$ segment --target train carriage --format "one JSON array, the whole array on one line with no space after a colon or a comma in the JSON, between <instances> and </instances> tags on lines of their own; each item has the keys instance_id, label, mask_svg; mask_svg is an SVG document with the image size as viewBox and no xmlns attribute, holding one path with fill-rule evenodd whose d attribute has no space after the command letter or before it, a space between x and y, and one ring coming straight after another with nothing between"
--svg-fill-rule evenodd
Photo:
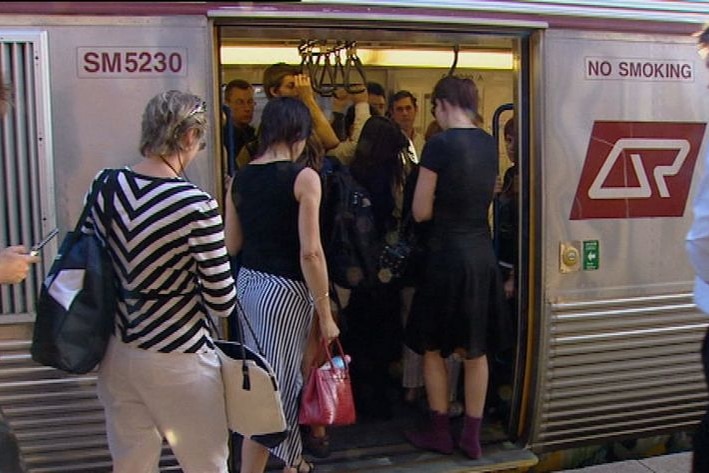
<instances>
[{"instance_id":1,"label":"train carriage","mask_svg":"<svg viewBox=\"0 0 709 473\"><path fill-rule=\"evenodd\" d=\"M474 78L480 90L482 126L498 137L502 121L516 116L520 174L517 338L508 418L485 426L484 459L474 461L419 452L404 442L401 430L415 415L405 410L389 420L333 429L333 456L317 462L320 471L541 471L577 465L579 455L559 453L622 441L646 439L653 445L668 438L678 442L694 428L708 401L699 358L699 346L709 321L692 302L693 273L684 252L684 239L692 219L691 204L709 147L709 77L691 36L709 20L709 6L703 2L677 1L427 1L304 1L296 2L214 2L98 3L34 2L0 4L0 71L14 93L10 114L0 121L1 245L31 244L57 226L61 235L73 227L91 178L102 168L138 161L137 143L143 104L158 91L174 88L189 90L207 98L214 123L207 148L186 176L222 201L227 159L220 131L222 86L237 76L256 85L257 112L266 100L259 85L264 67L274 62L308 63L304 50L345 54L346 74L328 82L321 63L311 66L324 111L329 112L332 81L350 85L364 78L382 83L388 91L408 89L418 98L417 130L423 131L431 120L429 94L437 79L451 72ZM43 260L24 284L0 287L0 405L16 433L30 472L110 472L102 409L95 394L95 373L73 377L32 362L29 355L36 295L57 249L57 239L43 249ZM166 445L160 471L180 471ZM500 173L510 164L500 143Z\"/></svg>"}]
</instances>

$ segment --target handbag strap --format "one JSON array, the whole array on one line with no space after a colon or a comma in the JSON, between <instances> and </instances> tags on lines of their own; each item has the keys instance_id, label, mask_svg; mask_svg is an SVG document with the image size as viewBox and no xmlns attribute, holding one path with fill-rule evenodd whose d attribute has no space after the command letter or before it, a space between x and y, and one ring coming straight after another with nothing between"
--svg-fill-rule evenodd
<instances>
[{"instance_id":1,"label":"handbag strap","mask_svg":"<svg viewBox=\"0 0 709 473\"><path fill-rule=\"evenodd\" d=\"M264 356L263 350L250 323L240 302L238 297L236 298L237 314L236 320L239 326L239 330L237 330L238 336L238 341L243 347L244 343L242 318L246 324L256 345L258 352L261 356ZM220 334L215 323L209 315L207 315L208 322L216 335ZM245 353L241 354L245 356Z\"/></svg>"},{"instance_id":2,"label":"handbag strap","mask_svg":"<svg viewBox=\"0 0 709 473\"><path fill-rule=\"evenodd\" d=\"M89 197L87 199L81 214L74 229L74 233L78 234L86 221L87 221L89 214L97 201L99 192L101 192L104 182L108 187L109 192L106 194L112 198L106 200L104 210L108 218L109 224L111 219L113 216L113 178L117 174L117 170L111 169L104 169L99 176L93 183Z\"/></svg>"},{"instance_id":3,"label":"handbag strap","mask_svg":"<svg viewBox=\"0 0 709 473\"><path fill-rule=\"evenodd\" d=\"M398 235L399 233L399 242L404 240L415 244L417 236L415 227L415 223L412 212L410 211L400 220Z\"/></svg>"},{"instance_id":4,"label":"handbag strap","mask_svg":"<svg viewBox=\"0 0 709 473\"><path fill-rule=\"evenodd\" d=\"M343 371L349 372L349 364L345 353L340 341L339 337L335 338L331 344L325 343L327 342L323 341L322 342L326 355L331 367L335 367L333 360L332 350L329 346L334 345L338 350L344 365Z\"/></svg>"}]
</instances>

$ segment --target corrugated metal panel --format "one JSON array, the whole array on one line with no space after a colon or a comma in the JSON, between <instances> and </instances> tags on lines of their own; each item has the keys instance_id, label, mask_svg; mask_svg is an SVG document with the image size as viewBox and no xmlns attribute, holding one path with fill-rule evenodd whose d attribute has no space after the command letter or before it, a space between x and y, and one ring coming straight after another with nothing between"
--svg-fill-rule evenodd
<instances>
[{"instance_id":1,"label":"corrugated metal panel","mask_svg":"<svg viewBox=\"0 0 709 473\"><path fill-rule=\"evenodd\" d=\"M42 233L38 220L39 212L32 212L39 207L39 199L37 189L42 182L36 168L37 157L34 120L37 115L34 98L34 73L33 61L35 46L34 42L0 42L0 70L3 80L10 88L11 105L6 115L0 119L0 151L2 155L0 162L0 177L2 200L5 204L0 207L0 221L8 223L0 226L0 247L3 247L37 241L36 234ZM23 314L32 310L34 296L38 287L38 280L31 278L23 285L4 286L0 287L0 313Z\"/></svg>"},{"instance_id":2,"label":"corrugated metal panel","mask_svg":"<svg viewBox=\"0 0 709 473\"><path fill-rule=\"evenodd\" d=\"M105 421L102 407L96 396L96 373L80 376L68 375L56 370L33 363L29 354L30 341L21 340L0 341L0 404L19 441L24 458L30 473L48 473L85 472L98 473L111 471L111 462L105 431ZM165 446L161 463L161 472L181 471L169 447Z\"/></svg>"},{"instance_id":3,"label":"corrugated metal panel","mask_svg":"<svg viewBox=\"0 0 709 473\"><path fill-rule=\"evenodd\" d=\"M542 365L538 407L539 411L535 428L534 447L543 450L551 450L579 444L604 442L630 435L641 436L671 429L692 429L706 408L707 394L699 352L709 319L698 311L692 302L691 294L602 300L589 302L550 304L548 348Z\"/></svg>"}]
</instances>

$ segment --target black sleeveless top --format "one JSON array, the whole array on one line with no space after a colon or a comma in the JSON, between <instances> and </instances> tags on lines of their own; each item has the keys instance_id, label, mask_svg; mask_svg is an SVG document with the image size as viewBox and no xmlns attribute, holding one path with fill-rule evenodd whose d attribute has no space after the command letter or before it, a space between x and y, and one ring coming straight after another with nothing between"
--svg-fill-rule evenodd
<instances>
[{"instance_id":1,"label":"black sleeveless top","mask_svg":"<svg viewBox=\"0 0 709 473\"><path fill-rule=\"evenodd\" d=\"M286 161L277 161L264 164L250 164L242 168L236 176L231 196L237 210L244 238L241 255L243 267L299 281L304 280L300 264L300 246L298 228L298 217L299 205L295 198L293 190L296 177L305 166Z\"/></svg>"}]
</instances>

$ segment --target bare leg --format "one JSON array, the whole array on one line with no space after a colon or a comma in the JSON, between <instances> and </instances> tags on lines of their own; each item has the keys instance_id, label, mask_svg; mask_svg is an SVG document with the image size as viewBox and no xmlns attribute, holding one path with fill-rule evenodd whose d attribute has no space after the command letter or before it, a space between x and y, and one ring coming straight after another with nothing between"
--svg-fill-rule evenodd
<instances>
[{"instance_id":1,"label":"bare leg","mask_svg":"<svg viewBox=\"0 0 709 473\"><path fill-rule=\"evenodd\" d=\"M489 375L487 359L486 354L477 358L465 360L464 364L465 370L465 408L466 414L464 420L464 424L459 445L466 455L471 458L476 459L480 458L482 454L480 439L481 426Z\"/></svg>"},{"instance_id":2,"label":"bare leg","mask_svg":"<svg viewBox=\"0 0 709 473\"><path fill-rule=\"evenodd\" d=\"M448 415L448 409L449 399L446 364L439 351L428 351L424 354L423 365L424 376L430 411L430 424L428 428L419 432L405 431L405 437L416 447L450 455L454 448L454 444L450 429L450 423Z\"/></svg>"},{"instance_id":3,"label":"bare leg","mask_svg":"<svg viewBox=\"0 0 709 473\"><path fill-rule=\"evenodd\" d=\"M464 360L465 377L464 381L465 403L465 411L468 416L477 417L482 417L485 403L489 376L488 365L486 354L477 358Z\"/></svg>"},{"instance_id":4,"label":"bare leg","mask_svg":"<svg viewBox=\"0 0 709 473\"><path fill-rule=\"evenodd\" d=\"M443 413L447 415L449 402L448 383L448 378L445 361L441 356L439 351L427 351L424 355L423 364L424 378L429 406L431 410L437 413Z\"/></svg>"},{"instance_id":5,"label":"bare leg","mask_svg":"<svg viewBox=\"0 0 709 473\"><path fill-rule=\"evenodd\" d=\"M240 473L264 473L268 461L269 453L265 447L254 441L245 438L242 443L241 458L241 464Z\"/></svg>"}]
</instances>

